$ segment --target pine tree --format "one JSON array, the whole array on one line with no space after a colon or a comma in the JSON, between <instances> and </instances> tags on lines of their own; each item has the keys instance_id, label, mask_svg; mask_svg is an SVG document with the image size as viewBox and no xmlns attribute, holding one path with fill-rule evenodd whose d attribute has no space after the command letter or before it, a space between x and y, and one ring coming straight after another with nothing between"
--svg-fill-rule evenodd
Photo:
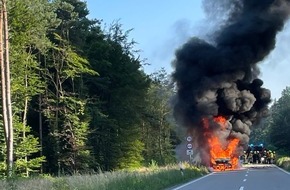
<instances>
[{"instance_id":1,"label":"pine tree","mask_svg":"<svg viewBox=\"0 0 290 190\"><path fill-rule=\"evenodd\" d=\"M106 170L135 167L141 166L143 159L142 152L144 148L144 144L140 141L141 137L141 131L142 119L141 115L142 110L145 106L143 101L149 85L148 78L141 69L141 62L136 55L134 49L134 42L128 40L129 31L123 32L121 25L115 22L111 27L109 31L101 32L96 27L88 37L87 51L89 60L93 68L99 72L100 76L97 78L86 78L85 82L88 87L88 93L91 97L95 97L95 104L91 104L93 111L96 106L98 110L91 113L92 121L90 127L92 131L90 141L94 151L94 155L97 162L101 169Z\"/></svg>"}]
</instances>

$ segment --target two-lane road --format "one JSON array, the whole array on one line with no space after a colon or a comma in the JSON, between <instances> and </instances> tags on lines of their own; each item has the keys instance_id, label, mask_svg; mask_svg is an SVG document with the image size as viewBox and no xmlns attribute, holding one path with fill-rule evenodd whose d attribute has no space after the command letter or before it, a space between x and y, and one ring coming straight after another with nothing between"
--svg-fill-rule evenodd
<instances>
[{"instance_id":1,"label":"two-lane road","mask_svg":"<svg viewBox=\"0 0 290 190\"><path fill-rule=\"evenodd\" d=\"M206 176L190 182L181 186L173 188L172 190L290 190L290 173L284 171L277 167L273 165L250 165L240 170L221 172L215 172L210 174Z\"/></svg>"}]
</instances>

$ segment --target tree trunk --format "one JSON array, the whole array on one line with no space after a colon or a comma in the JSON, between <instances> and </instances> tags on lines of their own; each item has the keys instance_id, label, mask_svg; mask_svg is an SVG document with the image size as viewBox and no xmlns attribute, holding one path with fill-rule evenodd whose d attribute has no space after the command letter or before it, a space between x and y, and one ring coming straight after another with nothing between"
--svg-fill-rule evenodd
<instances>
[{"instance_id":1,"label":"tree trunk","mask_svg":"<svg viewBox=\"0 0 290 190\"><path fill-rule=\"evenodd\" d=\"M26 130L27 120L28 104L28 97L26 96L24 101L26 102L24 102L25 106L24 107L23 118L22 122L23 128L22 135L24 140L26 137ZM26 166L25 169L25 174L27 178L29 175L28 169L27 165L28 159L27 155L25 155L25 158L24 158ZM28 86L28 77L26 73L25 75L25 87L27 90ZM27 65L26 66L27 68Z\"/></svg>"},{"instance_id":2,"label":"tree trunk","mask_svg":"<svg viewBox=\"0 0 290 190\"><path fill-rule=\"evenodd\" d=\"M43 154L43 136L42 121L42 111L41 113L42 105L42 97L43 96L39 95L39 132L40 148L40 155L42 158ZM41 163L40 173L42 174L43 172L43 164Z\"/></svg>"},{"instance_id":3,"label":"tree trunk","mask_svg":"<svg viewBox=\"0 0 290 190\"><path fill-rule=\"evenodd\" d=\"M2 95L1 93L2 99L2 115L5 137L6 146L8 143L8 123L7 114L6 96L6 86L5 79L6 81L5 73L4 56L4 51L3 34L3 10L1 6L0 15L0 53L1 71L1 89Z\"/></svg>"},{"instance_id":4,"label":"tree trunk","mask_svg":"<svg viewBox=\"0 0 290 190\"><path fill-rule=\"evenodd\" d=\"M8 26L7 13L6 4L6 0L1 0L1 6L0 31L1 45L0 49L1 69L2 100L3 106L2 105L3 121L5 134L7 150L7 173L8 177L11 177L13 172L13 137L12 114L11 96L10 89L10 74L9 53L9 49Z\"/></svg>"}]
</instances>

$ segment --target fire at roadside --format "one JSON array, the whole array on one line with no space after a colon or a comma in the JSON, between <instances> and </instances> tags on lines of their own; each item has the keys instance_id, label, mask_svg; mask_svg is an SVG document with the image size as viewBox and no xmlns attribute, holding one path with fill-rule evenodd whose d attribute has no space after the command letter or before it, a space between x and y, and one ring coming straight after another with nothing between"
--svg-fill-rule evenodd
<instances>
[{"instance_id":1,"label":"fire at roadside","mask_svg":"<svg viewBox=\"0 0 290 190\"><path fill-rule=\"evenodd\" d=\"M193 160L218 171L230 169L237 169L239 166L239 158L248 147L249 139L251 128L258 124L261 119L267 116L268 112L268 105L271 101L270 90L263 87L263 82L259 77L259 71L258 64L274 49L276 35L279 31L283 30L284 24L288 19L290 11L290 0L234 0L230 1L218 0L205 0L204 3L215 2L213 10L219 10L216 6L225 6L224 2L227 2L226 6L231 8L227 20L212 36L211 42L194 37L177 50L175 59L173 63L175 70L172 76L176 84L177 91L177 95L174 107L174 115L178 124L186 128L187 134L193 137L192 143L194 152ZM222 11L224 7L220 7Z\"/></svg>"}]
</instances>

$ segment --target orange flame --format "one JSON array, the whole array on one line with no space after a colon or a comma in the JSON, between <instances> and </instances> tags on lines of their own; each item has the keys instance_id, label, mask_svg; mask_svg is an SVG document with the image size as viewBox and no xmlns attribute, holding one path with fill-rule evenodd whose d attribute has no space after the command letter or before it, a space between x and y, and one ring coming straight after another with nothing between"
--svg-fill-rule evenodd
<instances>
[{"instance_id":1,"label":"orange flame","mask_svg":"<svg viewBox=\"0 0 290 190\"><path fill-rule=\"evenodd\" d=\"M225 117L219 116L213 118L215 122L222 124L224 127L226 123L226 121L227 121Z\"/></svg>"},{"instance_id":2,"label":"orange flame","mask_svg":"<svg viewBox=\"0 0 290 190\"><path fill-rule=\"evenodd\" d=\"M209 145L210 160L210 164L216 172L217 171L230 170L237 169L238 167L238 156L234 154L239 142L239 139L235 138L231 139L226 139L226 143L222 143L220 138L213 133L213 132L209 130L209 122L207 119L203 119L203 126L205 130L204 135ZM222 116L218 116L213 119L213 121L220 125L220 126L223 131L226 127L227 120L223 117Z\"/></svg>"}]
</instances>

